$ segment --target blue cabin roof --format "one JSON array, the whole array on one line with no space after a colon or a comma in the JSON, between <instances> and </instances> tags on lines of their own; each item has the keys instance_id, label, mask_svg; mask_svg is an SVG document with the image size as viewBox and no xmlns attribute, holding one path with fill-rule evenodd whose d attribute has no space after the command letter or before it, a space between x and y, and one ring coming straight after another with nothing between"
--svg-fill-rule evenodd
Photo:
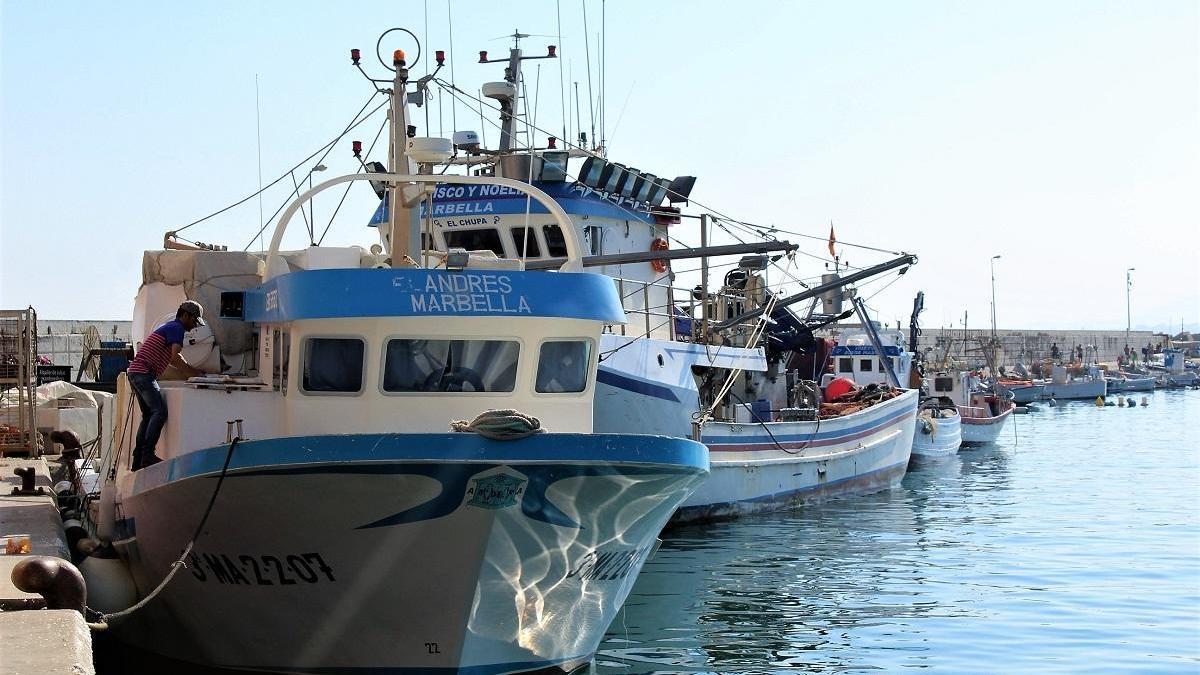
<instances>
[{"instance_id":1,"label":"blue cabin roof","mask_svg":"<svg viewBox=\"0 0 1200 675\"><path fill-rule=\"evenodd\" d=\"M540 317L584 319L623 324L626 318L611 278L599 274L488 270L380 269L326 269L293 272L273 278L257 288L246 292L244 318L249 321L275 323L306 319L427 316L432 317L455 316Z\"/></svg>"},{"instance_id":2,"label":"blue cabin roof","mask_svg":"<svg viewBox=\"0 0 1200 675\"><path fill-rule=\"evenodd\" d=\"M522 214L527 210L533 214L548 214L547 210L537 200L527 199L526 193L505 186L493 185L459 185L447 184L437 186L433 199L433 217L455 218L459 217ZM531 184L545 192L563 207L567 214L653 222L644 205L630 198L599 191L577 182L547 182L535 181ZM385 197L368 223L375 227L388 218L387 201ZM422 204L422 218L426 215Z\"/></svg>"}]
</instances>

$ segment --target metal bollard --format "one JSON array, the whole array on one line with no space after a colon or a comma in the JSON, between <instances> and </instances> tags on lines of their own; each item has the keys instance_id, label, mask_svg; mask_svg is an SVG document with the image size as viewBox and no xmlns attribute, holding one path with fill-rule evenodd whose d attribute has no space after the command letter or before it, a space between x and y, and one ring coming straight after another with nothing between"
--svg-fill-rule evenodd
<instances>
[{"instance_id":1,"label":"metal bollard","mask_svg":"<svg viewBox=\"0 0 1200 675\"><path fill-rule=\"evenodd\" d=\"M47 609L73 609L83 614L86 601L86 586L82 575L78 569L68 561L48 556L33 556L19 561L12 569L10 576L12 583L23 592L40 594L45 600Z\"/></svg>"}]
</instances>

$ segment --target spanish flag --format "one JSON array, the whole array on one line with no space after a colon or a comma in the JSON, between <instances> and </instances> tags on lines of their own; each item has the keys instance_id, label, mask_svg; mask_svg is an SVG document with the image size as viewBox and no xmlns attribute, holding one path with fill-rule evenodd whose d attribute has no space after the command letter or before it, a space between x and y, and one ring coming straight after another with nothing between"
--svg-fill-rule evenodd
<instances>
[{"instance_id":1,"label":"spanish flag","mask_svg":"<svg viewBox=\"0 0 1200 675\"><path fill-rule=\"evenodd\" d=\"M829 253L831 257L836 257L834 248L836 241L833 224L831 220L831 225L828 242L828 247Z\"/></svg>"}]
</instances>

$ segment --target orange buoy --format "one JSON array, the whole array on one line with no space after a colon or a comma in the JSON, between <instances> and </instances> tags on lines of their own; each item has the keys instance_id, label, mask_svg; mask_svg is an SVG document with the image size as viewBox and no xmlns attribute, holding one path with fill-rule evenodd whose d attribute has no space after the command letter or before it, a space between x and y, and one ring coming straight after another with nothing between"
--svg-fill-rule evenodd
<instances>
[{"instance_id":1,"label":"orange buoy","mask_svg":"<svg viewBox=\"0 0 1200 675\"><path fill-rule=\"evenodd\" d=\"M652 242L650 250L654 251L669 250L669 243L667 239L662 237L656 237ZM651 261L652 268L655 272L660 273L666 272L668 268L668 263L667 259L656 259Z\"/></svg>"},{"instance_id":2,"label":"orange buoy","mask_svg":"<svg viewBox=\"0 0 1200 675\"><path fill-rule=\"evenodd\" d=\"M826 401L833 401L857 388L852 379L841 377L833 379L826 387L825 396Z\"/></svg>"}]
</instances>

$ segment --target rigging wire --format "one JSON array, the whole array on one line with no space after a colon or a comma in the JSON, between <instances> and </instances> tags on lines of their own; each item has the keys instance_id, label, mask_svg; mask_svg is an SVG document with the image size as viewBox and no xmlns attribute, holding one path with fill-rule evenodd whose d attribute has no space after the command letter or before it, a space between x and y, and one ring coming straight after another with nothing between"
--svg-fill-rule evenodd
<instances>
[{"instance_id":1,"label":"rigging wire","mask_svg":"<svg viewBox=\"0 0 1200 675\"><path fill-rule=\"evenodd\" d=\"M329 154L338 141L352 130L366 121L381 109L389 103L385 101L373 109L366 115L348 127L336 138L322 148L326 152L317 163L320 164ZM248 250L254 239L261 235L266 228L282 211L297 192L293 191L267 221L263 223L258 231L243 250ZM318 153L314 153L304 160L301 164L311 159L321 151L319 149ZM227 207L225 210L232 207Z\"/></svg>"},{"instance_id":2,"label":"rigging wire","mask_svg":"<svg viewBox=\"0 0 1200 675\"><path fill-rule=\"evenodd\" d=\"M321 245L335 218L347 197L353 182L347 184L339 201L322 233L321 237L317 241L317 246ZM381 136L389 121L385 118L367 151L365 155L369 157ZM361 164L356 173L363 171L366 167Z\"/></svg>"},{"instance_id":3,"label":"rigging wire","mask_svg":"<svg viewBox=\"0 0 1200 675\"><path fill-rule=\"evenodd\" d=\"M277 184L297 169L304 165L323 151L335 144L348 132L363 121L386 103L382 104L366 116L360 120L358 118L378 93L374 91L343 132L292 167L266 186L251 194L219 210L187 224L171 232L171 234L176 234L193 226L217 216L250 200Z\"/></svg>"}]
</instances>

